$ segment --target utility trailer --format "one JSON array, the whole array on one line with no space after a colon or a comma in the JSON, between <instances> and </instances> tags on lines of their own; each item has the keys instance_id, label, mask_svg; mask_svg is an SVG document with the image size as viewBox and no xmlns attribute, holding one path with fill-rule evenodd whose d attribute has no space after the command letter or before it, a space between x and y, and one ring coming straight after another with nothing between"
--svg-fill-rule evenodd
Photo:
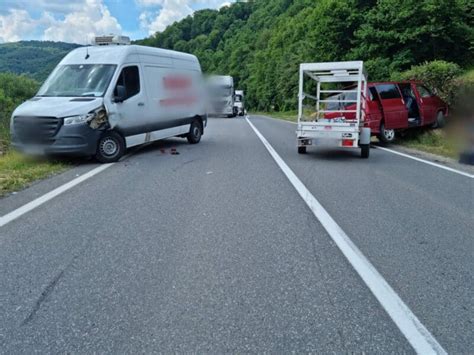
<instances>
[{"instance_id":1,"label":"utility trailer","mask_svg":"<svg viewBox=\"0 0 474 355\"><path fill-rule=\"evenodd\" d=\"M314 145L331 145L340 147L361 149L361 158L369 158L371 133L369 127L364 127L366 107L367 85L367 75L362 61L350 61L348 62L304 63L300 64L299 82L297 137L298 153L305 154L307 146ZM351 89L344 89L341 85L345 85ZM346 106L353 106L349 110ZM306 93L309 91L315 94Z\"/></svg>"}]
</instances>

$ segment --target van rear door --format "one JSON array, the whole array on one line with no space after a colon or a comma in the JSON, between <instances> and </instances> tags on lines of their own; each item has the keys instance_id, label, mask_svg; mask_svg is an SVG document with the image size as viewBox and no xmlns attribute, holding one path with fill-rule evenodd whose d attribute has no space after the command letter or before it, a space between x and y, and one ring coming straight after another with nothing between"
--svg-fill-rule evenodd
<instances>
[{"instance_id":1,"label":"van rear door","mask_svg":"<svg viewBox=\"0 0 474 355\"><path fill-rule=\"evenodd\" d=\"M386 83L384 84L376 84L376 88L379 95L380 100L382 107L384 117L385 127L388 129L393 129L408 128L408 111L402 98L401 93L397 85L393 83Z\"/></svg>"},{"instance_id":2,"label":"van rear door","mask_svg":"<svg viewBox=\"0 0 474 355\"><path fill-rule=\"evenodd\" d=\"M381 121L383 117L382 106L378 94L374 86L369 86L367 101L367 105L366 118L368 125L371 129L372 133L379 133Z\"/></svg>"}]
</instances>

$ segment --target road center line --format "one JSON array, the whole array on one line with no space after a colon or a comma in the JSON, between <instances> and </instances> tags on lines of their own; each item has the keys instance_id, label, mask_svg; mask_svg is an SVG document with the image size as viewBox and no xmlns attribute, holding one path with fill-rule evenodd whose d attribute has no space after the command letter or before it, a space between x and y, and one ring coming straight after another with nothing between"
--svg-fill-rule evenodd
<instances>
[{"instance_id":1,"label":"road center line","mask_svg":"<svg viewBox=\"0 0 474 355\"><path fill-rule=\"evenodd\" d=\"M433 166L464 176L468 177L469 178L474 178L474 175L472 174L448 167L441 164L436 163L426 160L407 154L394 150L388 148L377 146L376 145L376 149L379 149L385 151L404 157L420 162Z\"/></svg>"},{"instance_id":2,"label":"road center line","mask_svg":"<svg viewBox=\"0 0 474 355\"><path fill-rule=\"evenodd\" d=\"M246 116L248 123L266 148L279 167L316 217L343 254L376 298L417 353L422 354L446 354L446 352L433 336L419 320L371 263L362 253L324 208L299 179L264 137Z\"/></svg>"},{"instance_id":3,"label":"road center line","mask_svg":"<svg viewBox=\"0 0 474 355\"><path fill-rule=\"evenodd\" d=\"M80 176L66 183L47 193L1 217L0 218L0 227L2 227L14 220L29 212L54 198L66 191L81 183L86 180L96 175L114 165L116 163L110 163L106 164L103 164Z\"/></svg>"}]
</instances>

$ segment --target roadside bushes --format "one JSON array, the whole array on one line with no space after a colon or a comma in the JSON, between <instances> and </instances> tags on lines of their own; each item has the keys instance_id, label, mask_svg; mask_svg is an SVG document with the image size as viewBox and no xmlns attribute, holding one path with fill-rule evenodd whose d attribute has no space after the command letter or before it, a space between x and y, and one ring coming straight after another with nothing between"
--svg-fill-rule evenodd
<instances>
[{"instance_id":1,"label":"roadside bushes","mask_svg":"<svg viewBox=\"0 0 474 355\"><path fill-rule=\"evenodd\" d=\"M434 90L436 94L444 100L450 105L454 104L460 87L464 82L460 76L463 72L460 66L454 63L440 60L436 60L411 67L411 69L401 73L394 73L392 76L392 80L414 80L423 82L429 87Z\"/></svg>"},{"instance_id":2,"label":"roadside bushes","mask_svg":"<svg viewBox=\"0 0 474 355\"><path fill-rule=\"evenodd\" d=\"M38 88L39 84L34 80L22 75L17 75L10 73L0 73L0 156L7 151L9 143L9 123L11 115L16 106L35 95Z\"/></svg>"}]
</instances>

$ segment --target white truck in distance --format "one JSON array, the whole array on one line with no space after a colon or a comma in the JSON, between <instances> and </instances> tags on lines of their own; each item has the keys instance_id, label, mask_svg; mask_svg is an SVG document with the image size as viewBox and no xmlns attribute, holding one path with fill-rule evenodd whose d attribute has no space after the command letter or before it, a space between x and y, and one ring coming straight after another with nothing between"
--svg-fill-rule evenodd
<instances>
[{"instance_id":1,"label":"white truck in distance","mask_svg":"<svg viewBox=\"0 0 474 355\"><path fill-rule=\"evenodd\" d=\"M238 115L240 116L244 116L246 111L245 109L244 96L244 91L242 90L237 90L235 91L234 102L234 106Z\"/></svg>"},{"instance_id":2,"label":"white truck in distance","mask_svg":"<svg viewBox=\"0 0 474 355\"><path fill-rule=\"evenodd\" d=\"M236 111L234 105L234 82L232 76L224 76L217 75L209 77L207 82L208 86L209 104L208 113L211 116L218 116L236 117Z\"/></svg>"},{"instance_id":3,"label":"white truck in distance","mask_svg":"<svg viewBox=\"0 0 474 355\"><path fill-rule=\"evenodd\" d=\"M132 45L128 45L130 39L116 36L100 36L95 42L95 46L78 48L70 52L57 66L39 90L36 96L20 105L12 114L10 126L13 146L18 150L33 154L94 156L101 162L116 162L129 147L173 136L186 137L190 143L199 143L207 123L206 106L201 69L198 59L193 55L162 49Z\"/></svg>"}]
</instances>

